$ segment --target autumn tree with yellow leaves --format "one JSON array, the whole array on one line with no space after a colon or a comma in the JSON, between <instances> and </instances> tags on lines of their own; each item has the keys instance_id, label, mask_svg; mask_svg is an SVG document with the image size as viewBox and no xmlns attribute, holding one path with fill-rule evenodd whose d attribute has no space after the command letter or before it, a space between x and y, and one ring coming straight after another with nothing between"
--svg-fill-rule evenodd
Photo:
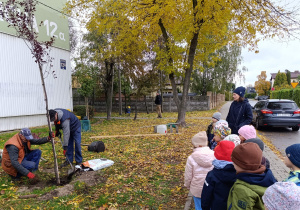
<instances>
[{"instance_id":1,"label":"autumn tree with yellow leaves","mask_svg":"<svg viewBox=\"0 0 300 210\"><path fill-rule=\"evenodd\" d=\"M104 1L88 0L70 0L67 5L67 9L70 14L75 9L80 16L80 11L89 10L93 11L86 26L88 30L96 30L99 36L107 33L114 38L109 40L109 45L111 50L106 55L110 58L121 55L125 59L135 59L135 56L142 55L144 51L151 51L158 62L158 68L165 71L168 75L172 85L174 100L178 109L178 123L185 126L185 118L187 102L187 97L191 79L191 75L194 70L202 68L201 62L206 60L207 56L226 45L249 46L249 50L257 50L257 44L261 39L270 38L278 36L282 38L289 33L291 28L298 24L292 17L293 13L286 11L281 7L268 0L232 0L228 1L206 0L184 0L180 1L176 0L142 0L138 1L134 0L108 0ZM177 77L182 77L183 90L181 100L177 94L177 87L175 81ZM217 61L217 57L211 61Z\"/></svg>"},{"instance_id":2,"label":"autumn tree with yellow leaves","mask_svg":"<svg viewBox=\"0 0 300 210\"><path fill-rule=\"evenodd\" d=\"M269 81L265 80L267 79L266 71L261 71L261 74L257 76L258 81L255 81L255 86L254 86L256 91L258 95L268 95L268 93L270 90L271 85Z\"/></svg>"}]
</instances>

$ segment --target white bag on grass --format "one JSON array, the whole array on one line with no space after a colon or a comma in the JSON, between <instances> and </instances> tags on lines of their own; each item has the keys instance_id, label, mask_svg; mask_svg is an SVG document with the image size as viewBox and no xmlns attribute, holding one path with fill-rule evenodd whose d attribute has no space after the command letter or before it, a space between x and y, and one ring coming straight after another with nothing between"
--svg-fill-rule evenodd
<instances>
[{"instance_id":1,"label":"white bag on grass","mask_svg":"<svg viewBox=\"0 0 300 210\"><path fill-rule=\"evenodd\" d=\"M100 158L102 159L97 159L89 160L87 161L82 163L82 164L84 167L92 169L94 171L95 171L108 167L112 166L114 163L114 161L108 159Z\"/></svg>"}]
</instances>

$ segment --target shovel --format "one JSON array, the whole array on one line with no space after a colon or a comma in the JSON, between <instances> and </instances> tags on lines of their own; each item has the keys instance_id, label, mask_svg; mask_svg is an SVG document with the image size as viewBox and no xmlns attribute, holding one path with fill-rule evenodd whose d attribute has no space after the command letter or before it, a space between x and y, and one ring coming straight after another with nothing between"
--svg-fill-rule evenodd
<instances>
[{"instance_id":1,"label":"shovel","mask_svg":"<svg viewBox=\"0 0 300 210\"><path fill-rule=\"evenodd\" d=\"M71 169L68 169L68 179L71 179L75 172L75 169L71 162L69 160L66 154L66 158L69 163L71 167ZM62 140L60 136L58 136L59 139L63 147L63 145Z\"/></svg>"}]
</instances>

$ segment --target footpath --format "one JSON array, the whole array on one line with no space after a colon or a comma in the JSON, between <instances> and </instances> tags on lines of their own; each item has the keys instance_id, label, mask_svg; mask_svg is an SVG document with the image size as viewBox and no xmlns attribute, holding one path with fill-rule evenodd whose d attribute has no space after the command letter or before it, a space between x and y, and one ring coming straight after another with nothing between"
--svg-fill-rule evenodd
<instances>
[{"instance_id":1,"label":"footpath","mask_svg":"<svg viewBox=\"0 0 300 210\"><path fill-rule=\"evenodd\" d=\"M272 151L269 147L265 145L264 152L263 150L263 154L270 162L270 169L271 169L273 173L275 178L279 181L281 181L287 178L290 170L289 169L289 168L285 166L284 162ZM222 119L225 119L228 113L231 102L227 102L227 103L223 105L221 109L219 110L221 113ZM185 206L184 210L188 210L191 209L192 204L193 200L191 193L189 193L187 197Z\"/></svg>"}]
</instances>

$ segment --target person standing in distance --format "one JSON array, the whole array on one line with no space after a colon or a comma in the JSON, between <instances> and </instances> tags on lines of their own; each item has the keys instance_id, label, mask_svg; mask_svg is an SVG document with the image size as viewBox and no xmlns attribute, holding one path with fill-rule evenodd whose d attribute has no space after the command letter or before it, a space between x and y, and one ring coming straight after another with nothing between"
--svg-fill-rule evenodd
<instances>
[{"instance_id":1,"label":"person standing in distance","mask_svg":"<svg viewBox=\"0 0 300 210\"><path fill-rule=\"evenodd\" d=\"M159 91L157 91L155 101L156 106L157 110L158 117L156 118L162 118L161 111L161 107L162 99Z\"/></svg>"},{"instance_id":2,"label":"person standing in distance","mask_svg":"<svg viewBox=\"0 0 300 210\"><path fill-rule=\"evenodd\" d=\"M55 137L56 136L60 135L60 131L58 130L62 129L63 133L63 151L64 155L68 158L60 167L64 167L68 165L68 160L72 163L73 163L74 145L75 143L75 157L76 165L80 165L82 163L81 142L81 124L78 118L71 112L65 109L62 109L58 108L53 110L53 109L49 110L50 120L55 123L56 131Z\"/></svg>"},{"instance_id":3,"label":"person standing in distance","mask_svg":"<svg viewBox=\"0 0 300 210\"><path fill-rule=\"evenodd\" d=\"M245 92L245 88L243 87L237 87L233 92L233 101L230 107L229 112L226 119L231 129L231 134L237 134L238 136L238 131L242 126L251 124L253 118L251 105L249 103L247 98L244 98Z\"/></svg>"}]
</instances>

